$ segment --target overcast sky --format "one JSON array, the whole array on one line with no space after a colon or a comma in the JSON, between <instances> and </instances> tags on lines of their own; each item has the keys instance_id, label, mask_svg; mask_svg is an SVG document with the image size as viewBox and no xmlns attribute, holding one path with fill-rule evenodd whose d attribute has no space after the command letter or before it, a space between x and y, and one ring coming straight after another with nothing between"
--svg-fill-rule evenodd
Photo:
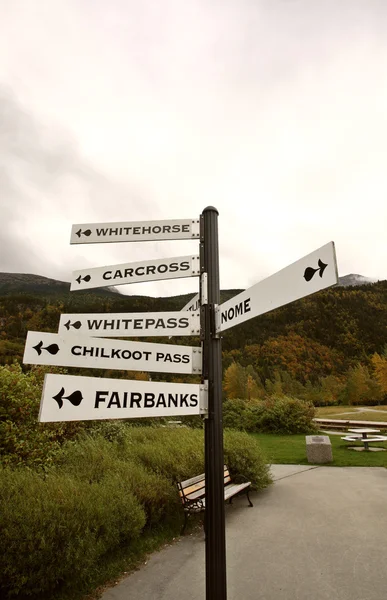
<instances>
[{"instance_id":1,"label":"overcast sky","mask_svg":"<svg viewBox=\"0 0 387 600\"><path fill-rule=\"evenodd\" d=\"M332 240L336 243L339 274L358 273L377 279L387 279L387 1L379 0L140 0L0 0L0 271L32 273L69 281L73 270L99 266L198 253L198 242L191 241L125 244L69 245L72 223L196 218L208 204L219 209L221 288L246 288ZM198 291L196 278L124 286L123 293L163 296Z\"/></svg>"}]
</instances>

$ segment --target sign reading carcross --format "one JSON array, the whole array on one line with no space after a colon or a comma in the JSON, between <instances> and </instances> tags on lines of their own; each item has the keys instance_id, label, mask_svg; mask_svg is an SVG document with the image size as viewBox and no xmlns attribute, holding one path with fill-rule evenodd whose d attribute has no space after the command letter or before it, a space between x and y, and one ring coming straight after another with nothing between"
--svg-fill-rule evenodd
<instances>
[{"instance_id":1,"label":"sign reading carcross","mask_svg":"<svg viewBox=\"0 0 387 600\"><path fill-rule=\"evenodd\" d=\"M70 243L75 244L101 243L112 242L125 242L169 240L195 239L199 238L199 219L185 219L183 220L169 220L134 222L120 222L96 224L77 224L72 226L71 238Z\"/></svg>"},{"instance_id":2,"label":"sign reading carcross","mask_svg":"<svg viewBox=\"0 0 387 600\"><path fill-rule=\"evenodd\" d=\"M206 411L207 404L207 391L205 385L193 384L183 384L100 378L77 376L47 374L45 378L39 417L40 422L72 421L110 419L122 419L148 417L196 415Z\"/></svg>"},{"instance_id":3,"label":"sign reading carcross","mask_svg":"<svg viewBox=\"0 0 387 600\"><path fill-rule=\"evenodd\" d=\"M141 313L61 314L58 333L63 335L74 334L88 335L102 337L137 337L160 336L200 335L200 314L188 311L174 312Z\"/></svg>"},{"instance_id":4,"label":"sign reading carcross","mask_svg":"<svg viewBox=\"0 0 387 600\"><path fill-rule=\"evenodd\" d=\"M334 243L331 242L248 289L218 307L218 331L224 331L238 324L292 302L338 283L337 267Z\"/></svg>"},{"instance_id":5,"label":"sign reading carcross","mask_svg":"<svg viewBox=\"0 0 387 600\"><path fill-rule=\"evenodd\" d=\"M199 256L186 256L154 260L92 268L73 272L70 291L100 287L104 287L159 280L199 276L200 272L199 263Z\"/></svg>"},{"instance_id":6,"label":"sign reading carcross","mask_svg":"<svg viewBox=\"0 0 387 600\"><path fill-rule=\"evenodd\" d=\"M116 340L74 335L62 336L57 334L34 332L28 332L26 342L23 363L28 364L53 365L60 366L143 371L173 373L197 374L201 373L201 348L188 346Z\"/></svg>"}]
</instances>

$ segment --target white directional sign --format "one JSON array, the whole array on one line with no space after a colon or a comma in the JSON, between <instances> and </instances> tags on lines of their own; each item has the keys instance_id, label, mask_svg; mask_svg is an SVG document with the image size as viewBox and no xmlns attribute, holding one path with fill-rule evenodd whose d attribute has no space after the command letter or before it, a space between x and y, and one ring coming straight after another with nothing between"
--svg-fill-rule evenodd
<instances>
[{"instance_id":1,"label":"white directional sign","mask_svg":"<svg viewBox=\"0 0 387 600\"><path fill-rule=\"evenodd\" d=\"M100 287L104 287L159 280L198 276L200 275L199 256L189 256L150 260L132 263L113 265L76 271L72 273L71 291Z\"/></svg>"},{"instance_id":2,"label":"white directional sign","mask_svg":"<svg viewBox=\"0 0 387 600\"><path fill-rule=\"evenodd\" d=\"M207 405L207 390L205 385L166 383L89 377L48 374L45 378L39 417L40 422L74 421L87 420L116 419L205 414Z\"/></svg>"},{"instance_id":3,"label":"white directional sign","mask_svg":"<svg viewBox=\"0 0 387 600\"><path fill-rule=\"evenodd\" d=\"M173 373L197 374L201 373L201 348L188 346L104 339L75 335L62 336L57 334L34 332L28 332L26 342L23 362L29 364L52 365L70 367L128 370Z\"/></svg>"},{"instance_id":4,"label":"white directional sign","mask_svg":"<svg viewBox=\"0 0 387 600\"><path fill-rule=\"evenodd\" d=\"M200 335L200 313L176 311L172 312L142 313L61 314L58 333L62 335L72 335L76 334L103 337L134 337Z\"/></svg>"},{"instance_id":5,"label":"white directional sign","mask_svg":"<svg viewBox=\"0 0 387 600\"><path fill-rule=\"evenodd\" d=\"M71 239L70 243L75 244L117 242L126 242L168 240L195 239L199 238L200 232L200 228L199 219L184 219L182 220L169 220L134 222L125 222L76 224L72 226Z\"/></svg>"},{"instance_id":6,"label":"white directional sign","mask_svg":"<svg viewBox=\"0 0 387 600\"><path fill-rule=\"evenodd\" d=\"M241 293L221 305L218 310L218 331L224 331L238 324L326 288L338 283L338 276L334 243L331 242Z\"/></svg>"},{"instance_id":7,"label":"white directional sign","mask_svg":"<svg viewBox=\"0 0 387 600\"><path fill-rule=\"evenodd\" d=\"M199 294L197 294L183 307L181 312L186 311L199 311L200 309L200 305Z\"/></svg>"}]
</instances>

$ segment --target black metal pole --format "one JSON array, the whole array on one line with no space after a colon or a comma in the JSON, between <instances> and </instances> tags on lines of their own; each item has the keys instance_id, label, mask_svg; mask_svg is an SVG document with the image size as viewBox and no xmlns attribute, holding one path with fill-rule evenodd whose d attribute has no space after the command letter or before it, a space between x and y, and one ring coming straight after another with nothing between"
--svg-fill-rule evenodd
<instances>
[{"instance_id":1,"label":"black metal pole","mask_svg":"<svg viewBox=\"0 0 387 600\"><path fill-rule=\"evenodd\" d=\"M205 421L205 470L206 492L205 522L206 540L206 600L227 600L226 563L224 492L224 465L223 442L222 401L222 372L221 339L216 333L215 309L220 304L219 260L218 239L218 211L213 207L206 207L201 217L201 272L207 274L207 303L203 303L201 310L202 329L204 333L203 346L203 379L208 380L208 417Z\"/></svg>"}]
</instances>

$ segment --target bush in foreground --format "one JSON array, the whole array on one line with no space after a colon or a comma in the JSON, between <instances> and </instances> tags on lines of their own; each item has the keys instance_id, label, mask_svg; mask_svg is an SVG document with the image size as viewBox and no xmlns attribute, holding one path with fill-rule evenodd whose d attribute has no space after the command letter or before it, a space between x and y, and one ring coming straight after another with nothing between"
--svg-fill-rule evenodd
<instances>
[{"instance_id":1,"label":"bush in foreground","mask_svg":"<svg viewBox=\"0 0 387 600\"><path fill-rule=\"evenodd\" d=\"M8 599L28 596L32 599L53 598L59 589L75 588L82 582L89 581L95 567L123 544L129 551L146 527L150 532L156 523L162 523L167 514L179 527L182 513L175 480L191 477L204 471L203 430L138 427L128 427L124 432L119 427L117 440L109 433L110 441L99 435L85 435L79 440L65 444L54 466L45 472L34 472L22 467L0 469L0 596ZM242 432L225 431L225 460L236 478L250 478L255 489L266 487L270 481L269 472L256 440Z\"/></svg>"},{"instance_id":2,"label":"bush in foreground","mask_svg":"<svg viewBox=\"0 0 387 600\"><path fill-rule=\"evenodd\" d=\"M313 421L315 414L315 409L313 405L302 400L285 396L272 396L269 398L261 401L249 402L242 400L227 400L224 404L224 426L256 433L281 433L285 434L308 433L312 433L316 431L316 427Z\"/></svg>"}]
</instances>

